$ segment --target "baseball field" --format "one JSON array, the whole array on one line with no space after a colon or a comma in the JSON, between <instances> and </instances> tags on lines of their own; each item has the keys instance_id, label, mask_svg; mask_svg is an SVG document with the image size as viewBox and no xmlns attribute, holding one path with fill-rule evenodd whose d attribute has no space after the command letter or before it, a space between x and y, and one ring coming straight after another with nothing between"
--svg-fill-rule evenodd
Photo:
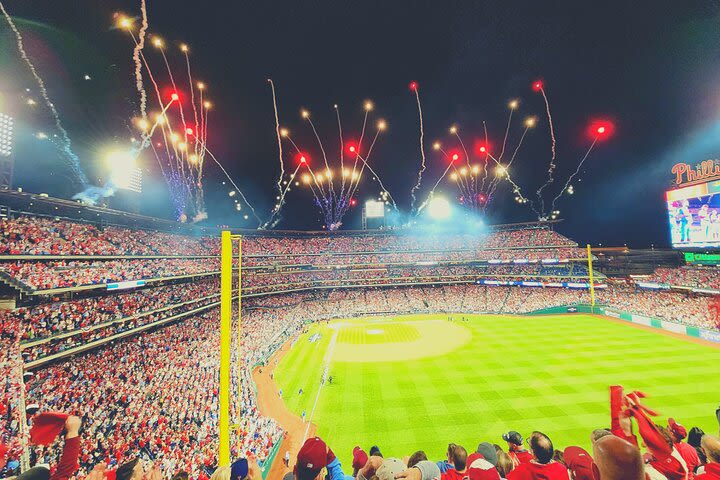
<instances>
[{"instance_id":1,"label":"baseball field","mask_svg":"<svg viewBox=\"0 0 720 480\"><path fill-rule=\"evenodd\" d=\"M547 433L558 447L576 444L588 448L591 429L609 426L608 385L615 384L644 391L650 396L646 402L661 413L661 423L670 415L687 427L699 426L709 433L719 430L714 412L720 401L720 349L608 319L587 315L528 316L439 314L339 320L314 325L296 342L276 367L275 376L287 408L317 425L317 434L327 441L345 465L350 465L352 448L358 444L367 449L376 443L385 456L402 456L423 448L432 459L441 459L450 441L473 449L482 441L501 443L501 433L514 429L526 435L536 429ZM327 367L326 382L321 380Z\"/></svg>"}]
</instances>

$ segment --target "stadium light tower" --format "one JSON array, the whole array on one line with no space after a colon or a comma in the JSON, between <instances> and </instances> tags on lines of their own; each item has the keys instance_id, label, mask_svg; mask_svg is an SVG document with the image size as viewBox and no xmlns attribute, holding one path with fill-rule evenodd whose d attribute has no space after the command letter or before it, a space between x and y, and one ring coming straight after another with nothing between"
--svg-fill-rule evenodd
<instances>
[{"instance_id":1,"label":"stadium light tower","mask_svg":"<svg viewBox=\"0 0 720 480\"><path fill-rule=\"evenodd\" d=\"M451 206L448 200L442 197L434 197L430 202L428 206L428 213L430 217L436 220L444 220L451 216L452 210Z\"/></svg>"},{"instance_id":2,"label":"stadium light tower","mask_svg":"<svg viewBox=\"0 0 720 480\"><path fill-rule=\"evenodd\" d=\"M13 155L13 135L14 121L12 117L0 112L0 190L6 190L11 188L14 162Z\"/></svg>"}]
</instances>

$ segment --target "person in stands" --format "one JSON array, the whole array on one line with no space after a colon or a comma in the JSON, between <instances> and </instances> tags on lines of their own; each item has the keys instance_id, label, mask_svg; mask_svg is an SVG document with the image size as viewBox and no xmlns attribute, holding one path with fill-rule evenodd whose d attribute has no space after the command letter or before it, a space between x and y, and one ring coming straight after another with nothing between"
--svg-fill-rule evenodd
<instances>
[{"instance_id":1,"label":"person in stands","mask_svg":"<svg viewBox=\"0 0 720 480\"><path fill-rule=\"evenodd\" d=\"M531 461L522 463L514 468L508 475L507 480L569 480L569 476L567 468L562 464L553 460L554 450L552 442L548 436L540 432L534 431L529 440L530 448L535 459Z\"/></svg>"},{"instance_id":2,"label":"person in stands","mask_svg":"<svg viewBox=\"0 0 720 480\"><path fill-rule=\"evenodd\" d=\"M513 465L516 467L521 464L530 462L533 458L532 454L524 448L522 435L516 431L510 431L502 435L503 440L507 441L508 447L508 454L513 462Z\"/></svg>"},{"instance_id":3,"label":"person in stands","mask_svg":"<svg viewBox=\"0 0 720 480\"><path fill-rule=\"evenodd\" d=\"M701 443L701 447L704 452L708 462L702 468L703 471L698 473L695 477L696 480L720 480L720 437L705 434L702 438Z\"/></svg>"}]
</instances>

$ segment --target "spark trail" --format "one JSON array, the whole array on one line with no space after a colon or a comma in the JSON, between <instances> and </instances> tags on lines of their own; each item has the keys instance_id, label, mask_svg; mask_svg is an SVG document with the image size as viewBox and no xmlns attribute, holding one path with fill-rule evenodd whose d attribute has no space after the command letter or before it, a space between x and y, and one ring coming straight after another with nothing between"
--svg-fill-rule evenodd
<instances>
[{"instance_id":1,"label":"spark trail","mask_svg":"<svg viewBox=\"0 0 720 480\"><path fill-rule=\"evenodd\" d=\"M424 134L423 115L419 92L419 87L416 82L412 82L410 85L411 90L414 91L419 115L419 140L421 156L421 166L418 175L417 182L411 190L411 211L415 209L416 196L415 193L420 187L422 182L422 176L426 169L426 160L424 148Z\"/></svg>"},{"instance_id":2,"label":"spark trail","mask_svg":"<svg viewBox=\"0 0 720 480\"><path fill-rule=\"evenodd\" d=\"M285 174L283 158L283 154L281 137L279 119L275 88L274 83L272 79L268 78L267 80L271 88L274 116L275 120L276 132L279 156L278 154L280 172L277 183L278 192L282 192L282 180Z\"/></svg>"},{"instance_id":3,"label":"spark trail","mask_svg":"<svg viewBox=\"0 0 720 480\"><path fill-rule=\"evenodd\" d=\"M578 164L576 169L572 175L568 178L562 189L552 201L550 210L553 211L555 210L555 205L557 201L567 190L572 181L579 173L581 168L593 149L599 138L599 136L596 136L587 151Z\"/></svg>"},{"instance_id":4,"label":"spark trail","mask_svg":"<svg viewBox=\"0 0 720 480\"><path fill-rule=\"evenodd\" d=\"M76 177L75 180L79 182L83 188L87 187L89 182L87 177L81 168L79 159L72 149L72 145L68 133L63 126L60 117L59 113L50 98L44 82L26 52L24 46L23 38L2 2L0 2L0 9L13 32L16 39L16 44L21 57L25 62L38 85L42 96L45 103L51 112L54 119L55 125L61 136L61 150L65 155L68 163Z\"/></svg>"},{"instance_id":5,"label":"spark trail","mask_svg":"<svg viewBox=\"0 0 720 480\"><path fill-rule=\"evenodd\" d=\"M144 87L142 75L142 66L140 58L140 52L143 50L145 42L145 38L148 27L148 21L146 4L146 0L141 0L140 3L142 20L140 29L138 33L138 41L135 45L133 52L133 59L135 66L135 72L136 88L140 96L140 103L141 117L144 119L148 118L146 110L147 106L147 95Z\"/></svg>"},{"instance_id":6,"label":"spark trail","mask_svg":"<svg viewBox=\"0 0 720 480\"><path fill-rule=\"evenodd\" d=\"M548 120L551 139L551 158L548 170L548 179L536 192L538 198L540 202L541 212L545 216L545 203L542 194L543 190L555 181L553 175L556 168L555 160L556 158L556 141L551 111L548 98L544 86L543 82L538 80L533 85L533 89L540 92L544 101L546 109L546 113Z\"/></svg>"}]
</instances>

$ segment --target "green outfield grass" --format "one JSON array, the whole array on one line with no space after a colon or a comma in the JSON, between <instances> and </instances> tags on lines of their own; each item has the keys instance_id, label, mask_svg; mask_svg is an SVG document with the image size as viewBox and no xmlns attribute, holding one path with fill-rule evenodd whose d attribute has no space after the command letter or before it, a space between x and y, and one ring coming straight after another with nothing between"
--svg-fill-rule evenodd
<instances>
[{"instance_id":1,"label":"green outfield grass","mask_svg":"<svg viewBox=\"0 0 720 480\"><path fill-rule=\"evenodd\" d=\"M377 443L385 456L404 456L422 448L434 459L441 459L449 441L461 444L472 451L481 440L502 444L500 434L513 428L525 435L536 429L547 433L559 448L575 443L588 448L591 429L609 426L608 385L617 384L644 391L652 397L646 402L661 413L660 421L671 415L688 428L698 425L707 432L718 432L714 412L720 401L720 349L588 315L572 315L525 317L498 315L465 315L467 322L461 322L459 313L451 323L446 315L426 315L338 321L314 325L298 341L279 364L275 374L288 407L299 416L304 409L310 417L320 385L324 362L329 356L332 385L326 384L320 392L313 420L318 426L318 435L325 439L347 467L351 461L351 450L357 443L366 449ZM309 340L311 334L320 334L320 339L312 344ZM443 345L453 345L451 352L443 349Z\"/></svg>"}]
</instances>

